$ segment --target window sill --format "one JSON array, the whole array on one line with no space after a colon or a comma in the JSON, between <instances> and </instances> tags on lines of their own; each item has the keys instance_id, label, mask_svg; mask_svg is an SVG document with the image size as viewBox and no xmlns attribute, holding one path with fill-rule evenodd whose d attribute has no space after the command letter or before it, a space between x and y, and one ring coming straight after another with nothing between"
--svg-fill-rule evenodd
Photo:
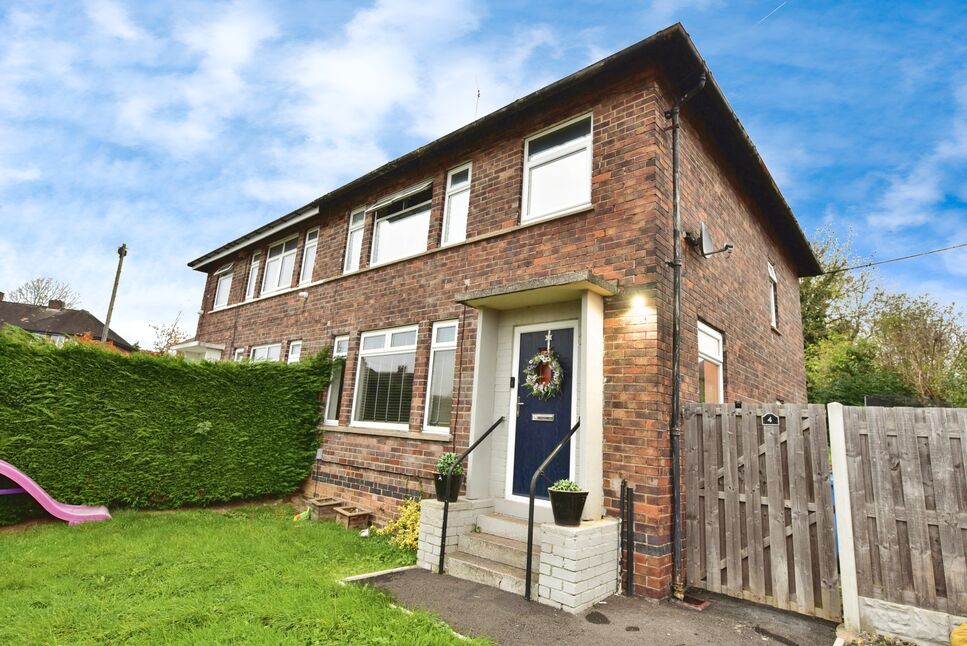
<instances>
[{"instance_id":1,"label":"window sill","mask_svg":"<svg viewBox=\"0 0 967 646\"><path fill-rule=\"evenodd\" d=\"M561 210L538 216L524 218L522 215L521 220L521 226L532 224L554 219L559 217L563 217L592 209L593 206L591 201Z\"/></svg>"},{"instance_id":2,"label":"window sill","mask_svg":"<svg viewBox=\"0 0 967 646\"><path fill-rule=\"evenodd\" d=\"M452 440L452 435L448 433L417 432L386 429L370 428L366 428L355 426L351 426L347 427L324 424L320 428L324 431L392 438L406 439L420 441L443 442L448 442Z\"/></svg>"}]
</instances>

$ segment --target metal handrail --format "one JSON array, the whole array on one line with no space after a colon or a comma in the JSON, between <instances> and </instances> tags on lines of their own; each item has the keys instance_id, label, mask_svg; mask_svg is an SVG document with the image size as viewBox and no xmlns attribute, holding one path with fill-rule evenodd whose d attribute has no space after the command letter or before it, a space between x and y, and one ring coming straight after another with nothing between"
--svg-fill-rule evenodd
<instances>
[{"instance_id":1,"label":"metal handrail","mask_svg":"<svg viewBox=\"0 0 967 646\"><path fill-rule=\"evenodd\" d=\"M556 446L534 473L531 479L529 497L529 508L526 561L525 584L525 599L530 600L533 552L533 537L535 502L537 480L544 470L577 431L580 425L580 418L568 433Z\"/></svg>"},{"instance_id":2,"label":"metal handrail","mask_svg":"<svg viewBox=\"0 0 967 646\"><path fill-rule=\"evenodd\" d=\"M450 502L449 497L451 478L454 468L458 465L503 422L505 418L502 416L489 428L463 453L458 458L449 468L446 475L446 496L444 502L441 543L438 570L438 574L443 574L445 561L447 531L449 507Z\"/></svg>"}]
</instances>

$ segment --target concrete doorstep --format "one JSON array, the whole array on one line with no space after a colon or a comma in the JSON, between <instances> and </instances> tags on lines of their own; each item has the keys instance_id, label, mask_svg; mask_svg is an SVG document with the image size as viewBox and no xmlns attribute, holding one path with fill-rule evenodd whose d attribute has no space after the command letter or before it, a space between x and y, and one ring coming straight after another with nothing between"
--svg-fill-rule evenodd
<instances>
[{"instance_id":1,"label":"concrete doorstep","mask_svg":"<svg viewBox=\"0 0 967 646\"><path fill-rule=\"evenodd\" d=\"M525 601L521 596L450 576L441 576L422 569L408 569L375 575L356 583L372 585L391 594L402 607L432 612L460 635L486 638L504 646L538 644L558 646L600 644L611 646L733 646L753 644L781 644L785 646L829 646L836 640L836 627L834 623L708 593L698 595L713 602L707 610L699 612L669 603L615 596L575 616L540 604Z\"/></svg>"}]
</instances>

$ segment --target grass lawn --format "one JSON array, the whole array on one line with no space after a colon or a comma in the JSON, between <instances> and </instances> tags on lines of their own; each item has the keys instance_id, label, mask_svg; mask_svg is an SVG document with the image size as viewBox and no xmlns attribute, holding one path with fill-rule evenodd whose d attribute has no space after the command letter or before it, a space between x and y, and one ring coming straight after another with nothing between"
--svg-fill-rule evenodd
<instances>
[{"instance_id":1,"label":"grass lawn","mask_svg":"<svg viewBox=\"0 0 967 646\"><path fill-rule=\"evenodd\" d=\"M121 642L136 644L390 644L394 645L464 643L428 614L408 614L392 606L388 596L367 587L338 584L340 577L411 564L414 557L377 538L364 539L329 522L293 523L289 506L258 505L221 512L198 510L153 514L119 511L112 521L69 527L61 523L40 525L20 532L0 533L0 644L85 644Z\"/></svg>"}]
</instances>

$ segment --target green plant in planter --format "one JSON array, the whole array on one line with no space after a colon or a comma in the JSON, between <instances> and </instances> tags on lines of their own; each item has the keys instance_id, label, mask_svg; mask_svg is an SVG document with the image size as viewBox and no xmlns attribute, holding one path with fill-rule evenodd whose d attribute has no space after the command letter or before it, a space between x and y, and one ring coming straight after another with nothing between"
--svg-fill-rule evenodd
<instances>
[{"instance_id":1,"label":"green plant in planter","mask_svg":"<svg viewBox=\"0 0 967 646\"><path fill-rule=\"evenodd\" d=\"M452 472L453 476L462 475L464 472L463 465L457 462L459 456L456 453L448 452L441 455L436 464L436 473L442 474L446 475L452 465L456 464Z\"/></svg>"},{"instance_id":2,"label":"green plant in planter","mask_svg":"<svg viewBox=\"0 0 967 646\"><path fill-rule=\"evenodd\" d=\"M584 491L576 482L566 479L562 479L557 481L549 487L549 490L564 492L582 492Z\"/></svg>"}]
</instances>

